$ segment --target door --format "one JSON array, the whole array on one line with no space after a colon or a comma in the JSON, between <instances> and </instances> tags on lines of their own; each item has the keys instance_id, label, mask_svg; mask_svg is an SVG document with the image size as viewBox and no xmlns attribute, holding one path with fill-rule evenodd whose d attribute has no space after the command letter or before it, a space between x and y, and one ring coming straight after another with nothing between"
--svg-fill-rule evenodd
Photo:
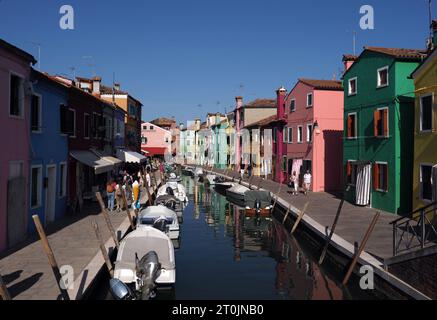
<instances>
[{"instance_id":1,"label":"door","mask_svg":"<svg viewBox=\"0 0 437 320\"><path fill-rule=\"evenodd\" d=\"M50 165L52 166L47 166L46 173L46 180L45 184L46 192L46 205L45 209L46 215L46 224L51 223L55 221L55 217L56 195L56 166L54 165Z\"/></svg>"}]
</instances>

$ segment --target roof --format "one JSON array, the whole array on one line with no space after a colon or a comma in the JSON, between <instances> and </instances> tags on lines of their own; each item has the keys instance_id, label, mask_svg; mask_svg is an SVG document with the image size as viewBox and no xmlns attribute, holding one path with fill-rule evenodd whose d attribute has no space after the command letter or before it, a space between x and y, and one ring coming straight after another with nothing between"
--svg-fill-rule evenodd
<instances>
[{"instance_id":1,"label":"roof","mask_svg":"<svg viewBox=\"0 0 437 320\"><path fill-rule=\"evenodd\" d=\"M363 49L368 51L380 53L391 56L397 59L416 60L421 60L425 58L427 53L426 54L426 50L416 49L395 48L375 47L371 46L367 46Z\"/></svg>"},{"instance_id":2,"label":"roof","mask_svg":"<svg viewBox=\"0 0 437 320\"><path fill-rule=\"evenodd\" d=\"M342 83L341 81L333 80L323 80L309 79L299 78L298 81L315 88L313 89L324 90L335 90L342 91L343 89Z\"/></svg>"},{"instance_id":3,"label":"roof","mask_svg":"<svg viewBox=\"0 0 437 320\"><path fill-rule=\"evenodd\" d=\"M176 121L176 120L168 118L162 117L155 119L149 122L151 123L160 126L167 125L171 125L177 122Z\"/></svg>"},{"instance_id":4,"label":"roof","mask_svg":"<svg viewBox=\"0 0 437 320\"><path fill-rule=\"evenodd\" d=\"M242 107L255 107L259 108L266 107L275 107L277 106L277 102L276 99L257 99L253 101L248 103Z\"/></svg>"},{"instance_id":5,"label":"roof","mask_svg":"<svg viewBox=\"0 0 437 320\"><path fill-rule=\"evenodd\" d=\"M0 48L2 48L12 53L29 62L33 64L33 65L36 64L37 61L36 60L32 55L21 49L1 39L0 40Z\"/></svg>"},{"instance_id":6,"label":"roof","mask_svg":"<svg viewBox=\"0 0 437 320\"><path fill-rule=\"evenodd\" d=\"M427 65L434 59L437 54L437 45L428 55L423 62L419 64L415 70L411 73L410 77L414 79L415 78L416 78L426 65ZM437 22L435 19L434 22L435 20L437 24Z\"/></svg>"},{"instance_id":7,"label":"roof","mask_svg":"<svg viewBox=\"0 0 437 320\"><path fill-rule=\"evenodd\" d=\"M246 126L246 128L257 127L264 127L272 123L277 121L277 115L273 115L266 118L260 120L256 122Z\"/></svg>"},{"instance_id":8,"label":"roof","mask_svg":"<svg viewBox=\"0 0 437 320\"><path fill-rule=\"evenodd\" d=\"M344 54L343 57L342 61L356 61L358 58L358 56L349 54Z\"/></svg>"}]
</instances>

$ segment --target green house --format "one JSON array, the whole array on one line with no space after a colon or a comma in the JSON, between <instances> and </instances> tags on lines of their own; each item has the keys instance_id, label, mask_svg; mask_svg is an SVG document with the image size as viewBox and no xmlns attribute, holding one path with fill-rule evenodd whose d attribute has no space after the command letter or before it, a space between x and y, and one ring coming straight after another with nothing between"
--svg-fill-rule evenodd
<instances>
[{"instance_id":1,"label":"green house","mask_svg":"<svg viewBox=\"0 0 437 320\"><path fill-rule=\"evenodd\" d=\"M343 161L345 169L345 196L346 200L361 206L367 206L385 211L402 215L411 212L411 205L414 142L413 138L414 128L414 82L408 78L425 56L423 50L373 47L365 47L363 51L359 57L345 56L343 60L347 68L343 76L344 86L344 128Z\"/></svg>"}]
</instances>

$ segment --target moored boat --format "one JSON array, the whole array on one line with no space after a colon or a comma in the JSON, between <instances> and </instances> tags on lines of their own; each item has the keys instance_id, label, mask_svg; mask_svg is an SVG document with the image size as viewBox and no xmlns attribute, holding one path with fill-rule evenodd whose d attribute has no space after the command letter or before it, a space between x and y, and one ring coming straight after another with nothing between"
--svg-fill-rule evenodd
<instances>
[{"instance_id":1,"label":"moored boat","mask_svg":"<svg viewBox=\"0 0 437 320\"><path fill-rule=\"evenodd\" d=\"M167 235L171 239L178 239L180 235L180 229L177 214L173 211L162 205L156 206L150 206L142 210L139 214L137 220L137 228L141 228L147 226L153 226L159 229Z\"/></svg>"},{"instance_id":2,"label":"moored boat","mask_svg":"<svg viewBox=\"0 0 437 320\"><path fill-rule=\"evenodd\" d=\"M226 190L226 197L232 202L236 204L241 207L245 207L245 192L251 189L239 184L235 184L235 185L231 187Z\"/></svg>"},{"instance_id":3,"label":"moored boat","mask_svg":"<svg viewBox=\"0 0 437 320\"><path fill-rule=\"evenodd\" d=\"M247 217L270 217L271 213L272 205L272 198L270 192L266 191L256 190L249 190L245 192L245 201L246 205L245 209L245 213Z\"/></svg>"}]
</instances>

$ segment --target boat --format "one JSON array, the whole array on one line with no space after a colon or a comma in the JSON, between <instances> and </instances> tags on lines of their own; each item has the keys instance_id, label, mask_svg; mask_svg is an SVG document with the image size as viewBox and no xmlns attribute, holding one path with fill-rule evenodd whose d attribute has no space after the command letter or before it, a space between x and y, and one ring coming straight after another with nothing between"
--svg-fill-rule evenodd
<instances>
[{"instance_id":1,"label":"boat","mask_svg":"<svg viewBox=\"0 0 437 320\"><path fill-rule=\"evenodd\" d=\"M241 207L245 207L245 192L251 189L239 184L235 184L235 185L231 187L226 190L226 197L232 202Z\"/></svg>"},{"instance_id":2,"label":"boat","mask_svg":"<svg viewBox=\"0 0 437 320\"><path fill-rule=\"evenodd\" d=\"M176 281L176 270L174 248L173 243L165 233L151 226L146 226L135 230L128 234L120 243L116 260L114 266L114 272L113 279L110 280L110 291L114 298L118 300L147 300L154 297L156 289L167 287L173 287Z\"/></svg>"},{"instance_id":3,"label":"boat","mask_svg":"<svg viewBox=\"0 0 437 320\"><path fill-rule=\"evenodd\" d=\"M180 223L184 222L183 221L183 217L184 203L177 198L173 195L171 195L165 194L167 195L162 195L156 198L155 203L156 207L158 205L162 205L176 212L179 222Z\"/></svg>"},{"instance_id":4,"label":"boat","mask_svg":"<svg viewBox=\"0 0 437 320\"><path fill-rule=\"evenodd\" d=\"M172 172L172 174L171 172L167 181L169 182L173 182L180 183L182 181L181 177L176 175L176 174Z\"/></svg>"},{"instance_id":5,"label":"boat","mask_svg":"<svg viewBox=\"0 0 437 320\"><path fill-rule=\"evenodd\" d=\"M249 190L244 193L246 206L245 211L246 217L270 217L271 213L272 205L272 198L270 192L266 191L256 190Z\"/></svg>"},{"instance_id":6,"label":"boat","mask_svg":"<svg viewBox=\"0 0 437 320\"><path fill-rule=\"evenodd\" d=\"M182 169L182 174L193 177L195 176L194 171L194 169L190 167L186 167Z\"/></svg>"},{"instance_id":7,"label":"boat","mask_svg":"<svg viewBox=\"0 0 437 320\"><path fill-rule=\"evenodd\" d=\"M182 202L188 202L188 198L187 196L185 187L181 184L177 182L173 181L170 181L158 188L157 197L164 195L172 195L174 196Z\"/></svg>"},{"instance_id":8,"label":"boat","mask_svg":"<svg viewBox=\"0 0 437 320\"><path fill-rule=\"evenodd\" d=\"M237 184L232 182L228 182L224 181L226 182L215 182L214 189L219 193L223 195L226 195L226 190L230 188L235 186Z\"/></svg>"},{"instance_id":9,"label":"boat","mask_svg":"<svg viewBox=\"0 0 437 320\"><path fill-rule=\"evenodd\" d=\"M216 177L218 176L211 174L207 174L206 177L206 181L211 185L215 185L216 181Z\"/></svg>"},{"instance_id":10,"label":"boat","mask_svg":"<svg viewBox=\"0 0 437 320\"><path fill-rule=\"evenodd\" d=\"M145 226L154 226L167 234L170 239L178 239L180 235L180 228L177 215L174 211L162 205L156 206L150 206L140 211L137 220L137 228L141 228Z\"/></svg>"},{"instance_id":11,"label":"boat","mask_svg":"<svg viewBox=\"0 0 437 320\"><path fill-rule=\"evenodd\" d=\"M195 177L196 176L201 176L205 173L203 173L203 169L199 167L196 167L194 170Z\"/></svg>"}]
</instances>

